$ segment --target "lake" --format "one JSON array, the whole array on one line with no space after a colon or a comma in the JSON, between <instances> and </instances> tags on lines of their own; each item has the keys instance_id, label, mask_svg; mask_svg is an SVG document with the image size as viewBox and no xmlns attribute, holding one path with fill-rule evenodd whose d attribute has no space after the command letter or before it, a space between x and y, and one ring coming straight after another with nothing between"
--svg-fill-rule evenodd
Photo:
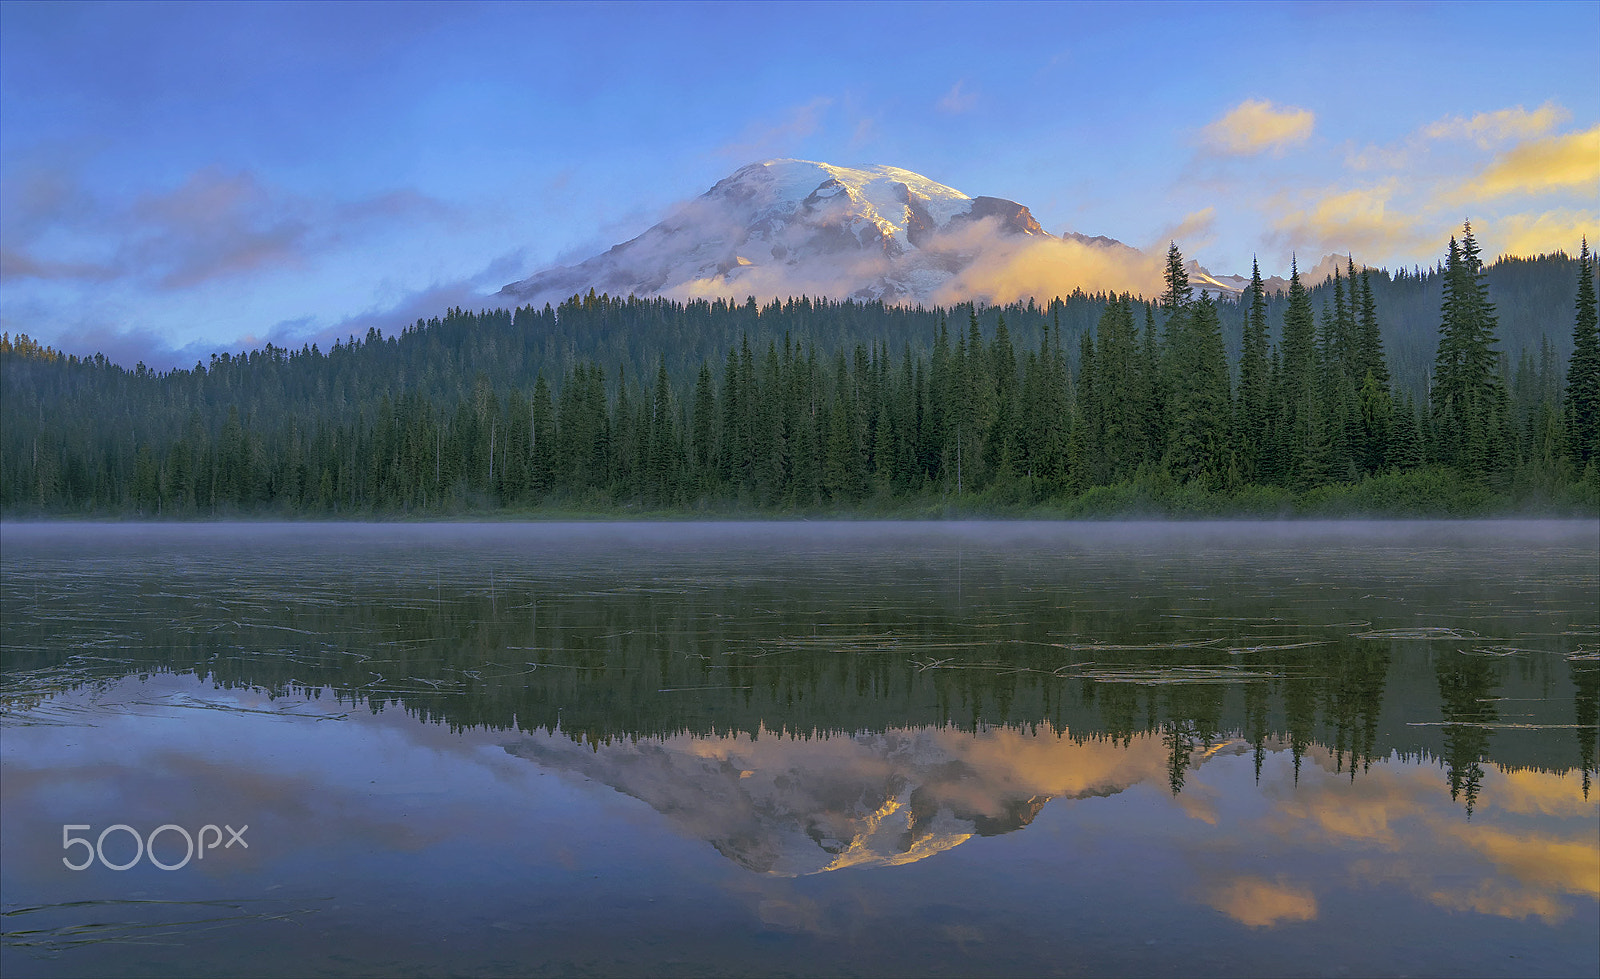
<instances>
[{"instance_id":1,"label":"lake","mask_svg":"<svg viewBox=\"0 0 1600 979\"><path fill-rule=\"evenodd\" d=\"M1593 521L1165 523L1 524L0 969L7 975L1595 975L1600 972L1600 788L1594 785L1600 693L1600 525Z\"/></svg>"}]
</instances>

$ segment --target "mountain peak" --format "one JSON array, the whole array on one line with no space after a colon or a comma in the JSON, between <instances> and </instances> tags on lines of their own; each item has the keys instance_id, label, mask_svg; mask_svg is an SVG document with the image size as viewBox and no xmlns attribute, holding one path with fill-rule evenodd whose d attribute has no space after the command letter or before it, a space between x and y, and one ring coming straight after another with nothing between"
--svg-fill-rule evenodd
<instances>
[{"instance_id":1,"label":"mountain peak","mask_svg":"<svg viewBox=\"0 0 1600 979\"><path fill-rule=\"evenodd\" d=\"M995 240L1050 237L1024 205L994 197L974 197L909 170L883 165L851 167L800 159L770 159L743 166L642 234L578 265L547 270L505 287L501 294L525 303L557 302L590 289L615 295L665 295L675 298L804 295L920 303L994 299L988 295L955 296L961 274L992 251Z\"/></svg>"},{"instance_id":2,"label":"mountain peak","mask_svg":"<svg viewBox=\"0 0 1600 979\"><path fill-rule=\"evenodd\" d=\"M774 158L744 165L643 233L577 265L548 269L504 287L499 294L518 304L555 304L592 290L617 296L662 296L675 299L809 296L926 305L1044 300L1082 291L1153 295L1161 292L1162 258L1110 238L1065 231L1059 238L1047 232L1024 205L1002 198L968 194L907 169L885 165L846 166L794 158ZM1249 286L1249 276L1213 274L1191 259L1187 266L1192 288L1235 298ZM1329 255L1300 277L1310 286L1349 264L1348 256ZM1287 290L1287 280L1273 275L1263 281L1268 292Z\"/></svg>"}]
</instances>

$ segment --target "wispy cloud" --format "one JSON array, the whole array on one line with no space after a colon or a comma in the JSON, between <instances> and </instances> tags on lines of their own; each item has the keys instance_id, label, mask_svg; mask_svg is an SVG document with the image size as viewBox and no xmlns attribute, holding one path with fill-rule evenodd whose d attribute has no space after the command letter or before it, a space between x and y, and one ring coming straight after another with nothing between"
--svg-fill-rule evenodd
<instances>
[{"instance_id":1,"label":"wispy cloud","mask_svg":"<svg viewBox=\"0 0 1600 979\"><path fill-rule=\"evenodd\" d=\"M1478 113L1470 116L1449 116L1424 125L1397 142L1387 145L1370 144L1358 149L1347 149L1345 160L1347 168L1364 171L1396 170L1428 166L1430 155L1436 152L1436 144L1469 141L1481 150L1491 150L1508 141L1521 141L1546 135L1570 117L1568 110L1553 102L1547 102L1531 112L1519 106Z\"/></svg>"},{"instance_id":2,"label":"wispy cloud","mask_svg":"<svg viewBox=\"0 0 1600 979\"><path fill-rule=\"evenodd\" d=\"M1257 877L1240 877L1212 890L1208 896L1208 904L1252 929L1271 927L1280 923L1313 920L1318 916L1318 902L1309 887L1288 883L1282 880L1272 881Z\"/></svg>"},{"instance_id":3,"label":"wispy cloud","mask_svg":"<svg viewBox=\"0 0 1600 979\"><path fill-rule=\"evenodd\" d=\"M872 117L862 117L856 122L849 144L852 149L858 149L878 139L879 135L879 128L877 120Z\"/></svg>"},{"instance_id":4,"label":"wispy cloud","mask_svg":"<svg viewBox=\"0 0 1600 979\"><path fill-rule=\"evenodd\" d=\"M117 271L109 266L88 262L66 262L41 259L20 250L0 247L0 281L28 279L55 280L68 280L84 282L106 281L116 276Z\"/></svg>"},{"instance_id":5,"label":"wispy cloud","mask_svg":"<svg viewBox=\"0 0 1600 979\"><path fill-rule=\"evenodd\" d=\"M474 310L501 305L488 295L514 276L524 260L520 250L502 254L472 275L419 288L397 289L367 308L329 322L311 314L289 319L226 340L210 339L175 345L168 335L143 327L127 327L109 313L92 314L58 331L49 342L58 349L83 356L101 353L113 362L130 368L140 362L153 369L166 370L208 363L213 353L255 350L269 343L281 348L296 349L313 344L324 350L351 336L363 337L370 327L390 336L422 319L436 318L455 305ZM13 333L33 333L29 315L31 303L9 306L0 316L0 329Z\"/></svg>"},{"instance_id":6,"label":"wispy cloud","mask_svg":"<svg viewBox=\"0 0 1600 979\"><path fill-rule=\"evenodd\" d=\"M1538 213L1520 213L1509 215L1495 222L1484 237L1496 254L1535 255L1561 250L1573 255L1584 237L1594 243L1600 230L1600 210L1562 208Z\"/></svg>"},{"instance_id":7,"label":"wispy cloud","mask_svg":"<svg viewBox=\"0 0 1600 979\"><path fill-rule=\"evenodd\" d=\"M965 79L956 82L938 101L937 107L940 111L951 114L958 114L968 112L976 106L979 96L974 92L964 91Z\"/></svg>"},{"instance_id":8,"label":"wispy cloud","mask_svg":"<svg viewBox=\"0 0 1600 979\"><path fill-rule=\"evenodd\" d=\"M1309 110L1291 106L1280 107L1265 99L1247 99L1201 130L1202 142L1211 152L1226 155L1253 155L1268 151L1279 154L1290 147L1305 143L1314 129L1314 114Z\"/></svg>"},{"instance_id":9,"label":"wispy cloud","mask_svg":"<svg viewBox=\"0 0 1600 979\"><path fill-rule=\"evenodd\" d=\"M349 241L399 226L446 221L452 216L448 206L412 190L393 191L351 201L319 200L269 185L253 173L209 167L193 172L175 189L148 192L126 203L102 200L66 176L24 178L22 193L8 196L2 247L5 280L46 279L96 283L123 279L140 281L162 290L184 290L213 280L234 278L265 271L302 268L318 256Z\"/></svg>"},{"instance_id":10,"label":"wispy cloud","mask_svg":"<svg viewBox=\"0 0 1600 979\"><path fill-rule=\"evenodd\" d=\"M1585 197L1594 198L1600 190L1600 124L1588 130L1524 141L1496 157L1483 171L1463 185L1456 195L1463 199L1484 199L1519 194L1540 194L1555 191L1585 191Z\"/></svg>"},{"instance_id":11,"label":"wispy cloud","mask_svg":"<svg viewBox=\"0 0 1600 979\"><path fill-rule=\"evenodd\" d=\"M1469 118L1457 116L1448 117L1424 126L1418 134L1423 138L1433 140L1458 139L1471 139L1484 148L1509 139L1523 139L1544 135L1569 118L1570 114L1566 109L1552 102L1547 102L1531 112L1519 106L1476 114Z\"/></svg>"},{"instance_id":12,"label":"wispy cloud","mask_svg":"<svg viewBox=\"0 0 1600 979\"><path fill-rule=\"evenodd\" d=\"M1071 294L1077 288L1089 293L1099 292L1156 295L1160 292L1161 261L1152 254L1131 248L1103 248L1068 239L1004 234L998 219L986 218L942 237L935 247L948 253L973 255L972 260L934 294L934 302L948 306L973 299L1000 304L1033 298L1044 299Z\"/></svg>"},{"instance_id":13,"label":"wispy cloud","mask_svg":"<svg viewBox=\"0 0 1600 979\"><path fill-rule=\"evenodd\" d=\"M793 151L799 142L817 133L821 128L824 114L833 104L834 99L819 96L804 104L792 107L776 121L768 120L759 121L749 124L737 139L716 149L715 154L743 163L784 155Z\"/></svg>"},{"instance_id":14,"label":"wispy cloud","mask_svg":"<svg viewBox=\"0 0 1600 979\"><path fill-rule=\"evenodd\" d=\"M1372 255L1386 255L1424 244L1426 233L1416 215L1392 206L1398 187L1397 181L1389 180L1377 184L1353 188L1327 187L1295 199L1281 194L1268 210L1282 214L1272 225L1271 238L1277 245L1319 253L1351 250Z\"/></svg>"},{"instance_id":15,"label":"wispy cloud","mask_svg":"<svg viewBox=\"0 0 1600 979\"><path fill-rule=\"evenodd\" d=\"M1149 241L1145 249L1149 253L1164 256L1170 243L1177 242L1182 251L1191 255L1215 239L1216 207L1209 206L1200 210L1187 214L1176 224L1164 229Z\"/></svg>"},{"instance_id":16,"label":"wispy cloud","mask_svg":"<svg viewBox=\"0 0 1600 979\"><path fill-rule=\"evenodd\" d=\"M1276 192L1258 190L1254 199L1268 226L1262 241L1276 247L1318 253L1352 251L1381 260L1440 251L1451 230L1470 214L1487 254L1534 255L1576 249L1580 236L1594 232L1600 193L1600 126L1562 133L1558 128L1571 115L1564 107L1549 101L1533 110L1518 106L1443 118L1421 126L1396 143L1345 149L1345 175L1319 187L1293 186L1293 176L1284 175Z\"/></svg>"}]
</instances>

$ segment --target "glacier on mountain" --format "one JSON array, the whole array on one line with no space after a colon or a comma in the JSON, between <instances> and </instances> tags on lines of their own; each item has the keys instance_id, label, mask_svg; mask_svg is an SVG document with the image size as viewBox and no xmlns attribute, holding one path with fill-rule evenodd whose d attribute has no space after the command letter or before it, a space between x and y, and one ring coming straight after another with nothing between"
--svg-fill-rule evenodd
<instances>
[{"instance_id":1,"label":"glacier on mountain","mask_svg":"<svg viewBox=\"0 0 1600 979\"><path fill-rule=\"evenodd\" d=\"M663 296L680 300L721 297L735 301L806 296L931 306L975 302L991 304L1068 295L1075 290L1159 295L1166 249L1147 252L1103 236L1047 233L1026 206L1000 198L969 195L908 170L890 166L847 167L798 159L774 159L744 166L640 235L575 265L548 269L503 287L499 297L519 305L555 304L590 291L618 296ZM1188 269L1194 291L1234 297L1248 287L1248 276L1215 276L1191 260ZM1332 271L1336 256L1328 256L1305 278L1308 287ZM1267 279L1268 291L1287 289L1284 279Z\"/></svg>"},{"instance_id":2,"label":"glacier on mountain","mask_svg":"<svg viewBox=\"0 0 1600 979\"><path fill-rule=\"evenodd\" d=\"M785 158L746 165L635 238L576 265L546 270L503 288L501 295L520 304L555 303L590 290L613 294L679 298L813 295L895 303L1004 302L1028 294L1069 292L1074 288L1143 288L1153 267L1144 254L1108 239L1052 236L1022 204L994 197L971 196L910 171L890 166L850 167Z\"/></svg>"}]
</instances>

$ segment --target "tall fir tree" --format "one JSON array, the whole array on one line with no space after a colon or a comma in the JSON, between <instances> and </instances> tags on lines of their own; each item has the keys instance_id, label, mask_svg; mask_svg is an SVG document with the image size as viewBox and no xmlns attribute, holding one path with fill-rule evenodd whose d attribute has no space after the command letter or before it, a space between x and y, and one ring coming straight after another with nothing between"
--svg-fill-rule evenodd
<instances>
[{"instance_id":1,"label":"tall fir tree","mask_svg":"<svg viewBox=\"0 0 1600 979\"><path fill-rule=\"evenodd\" d=\"M1282 458L1276 463L1287 484L1294 488L1304 488L1309 452L1320 451L1319 443L1323 435L1316 325L1309 294L1301 281L1296 262L1292 261L1287 307L1283 317L1280 382L1282 410L1278 423L1284 434L1280 441Z\"/></svg>"},{"instance_id":2,"label":"tall fir tree","mask_svg":"<svg viewBox=\"0 0 1600 979\"><path fill-rule=\"evenodd\" d=\"M1230 470L1226 449L1229 442L1231 399L1229 373L1216 307L1208 292L1202 292L1200 300L1191 304L1182 318L1182 328L1172 342L1171 361L1175 369L1172 376L1168 434L1168 467L1176 480L1198 483L1212 489L1222 488Z\"/></svg>"},{"instance_id":3,"label":"tall fir tree","mask_svg":"<svg viewBox=\"0 0 1600 979\"><path fill-rule=\"evenodd\" d=\"M1270 422L1267 301L1258 261L1253 259L1251 281L1244 298L1247 309L1239 368L1238 395L1235 417L1235 445L1242 478L1247 482L1256 480L1260 474L1262 457L1269 447L1268 427Z\"/></svg>"},{"instance_id":4,"label":"tall fir tree","mask_svg":"<svg viewBox=\"0 0 1600 979\"><path fill-rule=\"evenodd\" d=\"M1567 454L1579 470L1600 459L1600 329L1597 325L1597 303L1594 279L1594 262L1584 237L1580 251L1578 287L1575 301L1574 344L1568 367L1564 402Z\"/></svg>"},{"instance_id":5,"label":"tall fir tree","mask_svg":"<svg viewBox=\"0 0 1600 979\"><path fill-rule=\"evenodd\" d=\"M1430 396L1436 460L1459 468L1467 477L1480 481L1496 476L1509 461L1508 400L1498 366L1495 307L1489 300L1478 247L1468 221L1459 244L1453 236L1448 249L1444 272L1440 335Z\"/></svg>"}]
</instances>

